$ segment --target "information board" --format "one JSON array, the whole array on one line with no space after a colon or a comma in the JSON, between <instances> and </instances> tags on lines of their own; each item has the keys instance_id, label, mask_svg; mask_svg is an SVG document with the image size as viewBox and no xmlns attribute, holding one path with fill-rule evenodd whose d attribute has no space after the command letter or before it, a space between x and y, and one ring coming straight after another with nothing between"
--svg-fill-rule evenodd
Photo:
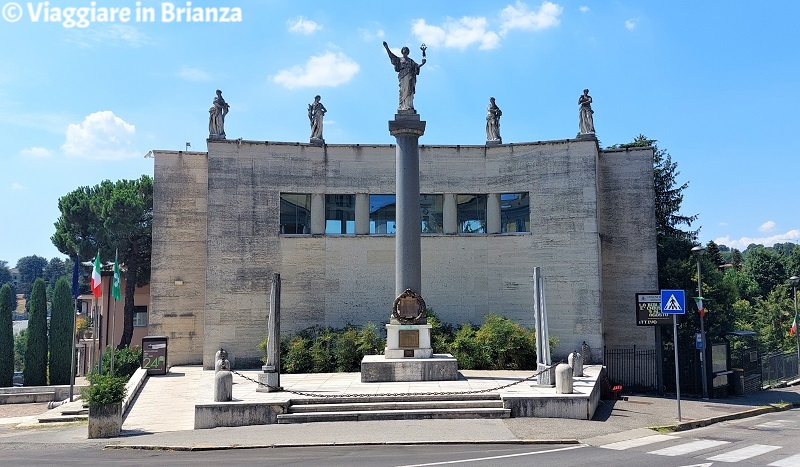
<instances>
[{"instance_id":1,"label":"information board","mask_svg":"<svg viewBox=\"0 0 800 467\"><path fill-rule=\"evenodd\" d=\"M167 374L167 346L168 338L165 336L147 336L142 338L142 356L141 367L147 370L148 375L163 375Z\"/></svg>"},{"instance_id":2,"label":"information board","mask_svg":"<svg viewBox=\"0 0 800 467\"><path fill-rule=\"evenodd\" d=\"M659 292L652 293L636 293L636 316L637 326L648 326L667 325L672 323L671 316L661 312L661 297Z\"/></svg>"}]
</instances>

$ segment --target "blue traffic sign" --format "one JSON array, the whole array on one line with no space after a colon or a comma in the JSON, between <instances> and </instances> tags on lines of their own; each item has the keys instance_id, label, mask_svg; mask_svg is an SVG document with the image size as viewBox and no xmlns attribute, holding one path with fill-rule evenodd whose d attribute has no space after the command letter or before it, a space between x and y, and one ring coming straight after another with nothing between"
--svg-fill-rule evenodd
<instances>
[{"instance_id":1,"label":"blue traffic sign","mask_svg":"<svg viewBox=\"0 0 800 467\"><path fill-rule=\"evenodd\" d=\"M685 314L685 294L684 290L661 290L661 312L665 314Z\"/></svg>"}]
</instances>

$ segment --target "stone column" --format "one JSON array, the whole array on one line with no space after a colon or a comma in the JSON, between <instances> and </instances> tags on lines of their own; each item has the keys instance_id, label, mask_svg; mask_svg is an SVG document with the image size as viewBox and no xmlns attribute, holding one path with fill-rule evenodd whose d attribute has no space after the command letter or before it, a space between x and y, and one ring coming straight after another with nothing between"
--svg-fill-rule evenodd
<instances>
[{"instance_id":1,"label":"stone column","mask_svg":"<svg viewBox=\"0 0 800 467\"><path fill-rule=\"evenodd\" d=\"M421 120L417 113L401 113L395 115L395 120L389 121L389 133L396 138L396 273L395 292L397 297L409 288L421 295L421 234L419 156L418 138L424 134L426 122Z\"/></svg>"},{"instance_id":2,"label":"stone column","mask_svg":"<svg viewBox=\"0 0 800 467\"><path fill-rule=\"evenodd\" d=\"M501 233L501 212L500 193L491 193L487 195L487 233L492 234Z\"/></svg>"},{"instance_id":3,"label":"stone column","mask_svg":"<svg viewBox=\"0 0 800 467\"><path fill-rule=\"evenodd\" d=\"M311 195L311 234L325 234L325 195L323 194L315 193Z\"/></svg>"},{"instance_id":4,"label":"stone column","mask_svg":"<svg viewBox=\"0 0 800 467\"><path fill-rule=\"evenodd\" d=\"M453 193L445 193L443 196L443 234L458 234L457 206L457 195Z\"/></svg>"},{"instance_id":5,"label":"stone column","mask_svg":"<svg viewBox=\"0 0 800 467\"><path fill-rule=\"evenodd\" d=\"M355 235L366 235L370 233L369 222L369 194L363 193L357 193L355 196Z\"/></svg>"}]
</instances>

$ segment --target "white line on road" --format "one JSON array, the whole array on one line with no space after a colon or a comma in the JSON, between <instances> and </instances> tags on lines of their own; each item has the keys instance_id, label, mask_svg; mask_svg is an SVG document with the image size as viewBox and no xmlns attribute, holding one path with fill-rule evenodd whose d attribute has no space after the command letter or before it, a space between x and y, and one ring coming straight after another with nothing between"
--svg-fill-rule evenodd
<instances>
[{"instance_id":1,"label":"white line on road","mask_svg":"<svg viewBox=\"0 0 800 467\"><path fill-rule=\"evenodd\" d=\"M553 449L547 450L497 456L477 458L449 461L401 466L399 467L420 467L442 465L454 464L472 462L479 462L499 459L533 455L572 450L587 447L587 445L576 445L563 448Z\"/></svg>"},{"instance_id":2,"label":"white line on road","mask_svg":"<svg viewBox=\"0 0 800 467\"><path fill-rule=\"evenodd\" d=\"M674 439L678 439L680 437L667 435L658 434L658 435L647 436L642 438L637 438L611 443L600 446L598 446L605 449L620 450L624 450L639 447L658 442Z\"/></svg>"},{"instance_id":3,"label":"white line on road","mask_svg":"<svg viewBox=\"0 0 800 467\"><path fill-rule=\"evenodd\" d=\"M725 462L736 462L770 452L782 448L779 446L775 446L756 444L754 445L739 449L715 456L707 458L707 460Z\"/></svg>"},{"instance_id":4,"label":"white line on road","mask_svg":"<svg viewBox=\"0 0 800 467\"><path fill-rule=\"evenodd\" d=\"M728 441L706 440L699 440L650 452L651 454L667 456L675 456L687 454L693 452L718 446L729 443Z\"/></svg>"},{"instance_id":5,"label":"white line on road","mask_svg":"<svg viewBox=\"0 0 800 467\"><path fill-rule=\"evenodd\" d=\"M769 466L774 467L797 467L800 463L800 453L769 464Z\"/></svg>"}]
</instances>

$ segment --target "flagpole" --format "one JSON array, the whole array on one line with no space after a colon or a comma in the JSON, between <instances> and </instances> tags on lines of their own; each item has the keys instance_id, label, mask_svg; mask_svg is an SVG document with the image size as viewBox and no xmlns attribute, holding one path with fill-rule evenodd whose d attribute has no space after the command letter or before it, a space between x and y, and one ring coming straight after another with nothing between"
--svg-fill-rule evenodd
<instances>
[{"instance_id":1,"label":"flagpole","mask_svg":"<svg viewBox=\"0 0 800 467\"><path fill-rule=\"evenodd\" d=\"M72 340L71 353L70 378L69 399L73 403L76 359L76 322L77 300L79 292L79 287L78 283L79 277L80 258L79 254L76 254L75 263L73 266L73 280L72 287L73 301Z\"/></svg>"},{"instance_id":2,"label":"flagpole","mask_svg":"<svg viewBox=\"0 0 800 467\"><path fill-rule=\"evenodd\" d=\"M114 301L112 316L111 341L111 361L110 366L112 376L114 373L114 368L115 358L114 354L116 345L115 340L115 329L116 307L119 296L118 296L120 284L120 276L118 262L118 249L115 252L115 260L112 281L112 292L111 294Z\"/></svg>"}]
</instances>

